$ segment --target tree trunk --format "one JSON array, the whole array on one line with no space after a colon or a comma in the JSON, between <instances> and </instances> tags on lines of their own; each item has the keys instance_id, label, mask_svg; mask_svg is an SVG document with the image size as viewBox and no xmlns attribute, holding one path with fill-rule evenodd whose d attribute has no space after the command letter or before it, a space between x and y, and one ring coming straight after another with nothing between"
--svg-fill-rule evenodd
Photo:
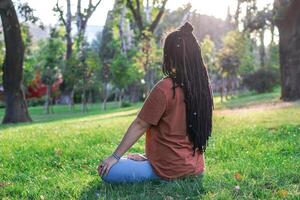
<instances>
[{"instance_id":1,"label":"tree trunk","mask_svg":"<svg viewBox=\"0 0 300 200\"><path fill-rule=\"evenodd\" d=\"M0 12L2 23L4 35L6 51L5 60L3 66L3 84L6 103L5 108L5 115L2 124L10 123L27 122L32 121L29 115L26 102L24 93L22 89L23 69L24 45L22 40L19 22L17 16L15 9L11 0L2 0L0 3Z\"/></svg>"},{"instance_id":2,"label":"tree trunk","mask_svg":"<svg viewBox=\"0 0 300 200\"><path fill-rule=\"evenodd\" d=\"M67 0L67 15L66 24L65 29L66 27L66 41L67 39L66 48L67 48L66 55L66 59L67 61L71 58L73 51L72 33L72 17L71 8L71 4L70 0Z\"/></svg>"},{"instance_id":3,"label":"tree trunk","mask_svg":"<svg viewBox=\"0 0 300 200\"><path fill-rule=\"evenodd\" d=\"M126 24L126 8L124 5L121 11L120 21L118 25L119 25L119 32L121 43L121 50L123 54L127 55L127 44L126 39L127 35L125 35L124 31Z\"/></svg>"},{"instance_id":4,"label":"tree trunk","mask_svg":"<svg viewBox=\"0 0 300 200\"><path fill-rule=\"evenodd\" d=\"M265 60L266 54L265 50L264 39L265 30L266 29L262 28L259 33L260 41L260 49L259 47L260 60L261 68L265 68Z\"/></svg>"},{"instance_id":5,"label":"tree trunk","mask_svg":"<svg viewBox=\"0 0 300 200\"><path fill-rule=\"evenodd\" d=\"M92 108L93 102L93 95L92 90L89 90L88 95L88 97L87 104L91 106L89 107Z\"/></svg>"},{"instance_id":6,"label":"tree trunk","mask_svg":"<svg viewBox=\"0 0 300 200\"><path fill-rule=\"evenodd\" d=\"M150 42L150 37L149 39L146 35L144 39L145 40L144 43L143 51L145 58L144 69L145 73L144 77L145 83L145 88L144 92L146 98L150 92L152 86L151 79L151 74L150 59L151 47L152 49Z\"/></svg>"},{"instance_id":7,"label":"tree trunk","mask_svg":"<svg viewBox=\"0 0 300 200\"><path fill-rule=\"evenodd\" d=\"M81 98L82 102L82 112L85 113L88 111L87 106L86 90L85 86L84 85Z\"/></svg>"},{"instance_id":8,"label":"tree trunk","mask_svg":"<svg viewBox=\"0 0 300 200\"><path fill-rule=\"evenodd\" d=\"M137 83L134 83L130 85L128 89L128 91L130 95L130 102L133 102L134 103L139 101L139 89Z\"/></svg>"},{"instance_id":9,"label":"tree trunk","mask_svg":"<svg viewBox=\"0 0 300 200\"><path fill-rule=\"evenodd\" d=\"M104 96L102 106L102 108L105 112L107 108L107 101L108 97L107 86L109 84L105 83L104 84Z\"/></svg>"},{"instance_id":10,"label":"tree trunk","mask_svg":"<svg viewBox=\"0 0 300 200\"><path fill-rule=\"evenodd\" d=\"M75 110L74 97L75 92L74 87L73 87L70 94L70 100L69 109L70 111L74 111Z\"/></svg>"},{"instance_id":11,"label":"tree trunk","mask_svg":"<svg viewBox=\"0 0 300 200\"><path fill-rule=\"evenodd\" d=\"M47 93L46 97L45 108L46 114L50 114L51 99L51 85L47 85Z\"/></svg>"},{"instance_id":12,"label":"tree trunk","mask_svg":"<svg viewBox=\"0 0 300 200\"><path fill-rule=\"evenodd\" d=\"M286 11L284 16L279 19L277 19L277 23L279 31L280 39L279 43L280 59L281 83L282 90L281 91L281 99L287 101L300 99L300 83L299 85L300 77L300 11L299 13L300 7L300 1L293 1L292 5L289 6Z\"/></svg>"},{"instance_id":13,"label":"tree trunk","mask_svg":"<svg viewBox=\"0 0 300 200\"><path fill-rule=\"evenodd\" d=\"M124 89L120 89L119 94L119 105L120 109L122 106L122 102L124 93Z\"/></svg>"},{"instance_id":14,"label":"tree trunk","mask_svg":"<svg viewBox=\"0 0 300 200\"><path fill-rule=\"evenodd\" d=\"M224 93L224 78L225 77L221 76L221 85L220 89L221 103L223 103Z\"/></svg>"},{"instance_id":15,"label":"tree trunk","mask_svg":"<svg viewBox=\"0 0 300 200\"><path fill-rule=\"evenodd\" d=\"M242 1L238 0L237 5L237 6L234 18L235 22L234 22L235 24L235 28L238 28L239 22L240 10L241 6L241 2Z\"/></svg>"}]
</instances>

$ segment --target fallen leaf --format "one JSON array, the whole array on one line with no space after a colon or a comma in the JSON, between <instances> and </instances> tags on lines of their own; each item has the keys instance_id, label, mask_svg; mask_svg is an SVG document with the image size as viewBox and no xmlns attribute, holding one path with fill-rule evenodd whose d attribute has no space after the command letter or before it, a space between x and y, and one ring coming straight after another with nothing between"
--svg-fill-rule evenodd
<instances>
[{"instance_id":1,"label":"fallen leaf","mask_svg":"<svg viewBox=\"0 0 300 200\"><path fill-rule=\"evenodd\" d=\"M278 191L278 195L283 198L287 197L288 195L288 191L283 189L282 189Z\"/></svg>"},{"instance_id":2,"label":"fallen leaf","mask_svg":"<svg viewBox=\"0 0 300 200\"><path fill-rule=\"evenodd\" d=\"M80 168L87 169L89 168L89 166L84 164L80 166L82 167Z\"/></svg>"},{"instance_id":3,"label":"fallen leaf","mask_svg":"<svg viewBox=\"0 0 300 200\"><path fill-rule=\"evenodd\" d=\"M7 182L0 182L0 187L5 187L11 184Z\"/></svg>"},{"instance_id":4,"label":"fallen leaf","mask_svg":"<svg viewBox=\"0 0 300 200\"><path fill-rule=\"evenodd\" d=\"M234 176L236 180L241 180L242 179L242 175L238 172L237 173L236 172Z\"/></svg>"},{"instance_id":5,"label":"fallen leaf","mask_svg":"<svg viewBox=\"0 0 300 200\"><path fill-rule=\"evenodd\" d=\"M61 156L62 154L62 150L59 148L55 148L54 152L55 150L55 153L56 156Z\"/></svg>"}]
</instances>

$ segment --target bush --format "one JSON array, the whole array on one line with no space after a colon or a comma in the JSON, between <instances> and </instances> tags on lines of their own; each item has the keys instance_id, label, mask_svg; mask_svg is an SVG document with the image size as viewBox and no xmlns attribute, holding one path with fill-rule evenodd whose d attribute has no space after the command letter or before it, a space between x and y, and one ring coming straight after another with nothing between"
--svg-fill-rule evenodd
<instances>
[{"instance_id":1,"label":"bush","mask_svg":"<svg viewBox=\"0 0 300 200\"><path fill-rule=\"evenodd\" d=\"M34 98L32 99L31 99L27 101L28 105L28 107L41 106L43 106L45 102L44 98Z\"/></svg>"},{"instance_id":2,"label":"bush","mask_svg":"<svg viewBox=\"0 0 300 200\"><path fill-rule=\"evenodd\" d=\"M132 104L128 101L122 101L121 107L124 108L132 106L130 105Z\"/></svg>"},{"instance_id":3,"label":"bush","mask_svg":"<svg viewBox=\"0 0 300 200\"><path fill-rule=\"evenodd\" d=\"M275 86L279 83L279 73L276 71L268 69L260 69L255 72L247 75L245 76L243 82L244 84L248 89L256 91L258 93L271 92Z\"/></svg>"}]
</instances>

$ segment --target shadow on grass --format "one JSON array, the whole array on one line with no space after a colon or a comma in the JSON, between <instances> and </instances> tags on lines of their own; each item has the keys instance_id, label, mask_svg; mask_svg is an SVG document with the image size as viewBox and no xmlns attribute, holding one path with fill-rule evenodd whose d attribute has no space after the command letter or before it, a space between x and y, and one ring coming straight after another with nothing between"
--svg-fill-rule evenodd
<instances>
[{"instance_id":1,"label":"shadow on grass","mask_svg":"<svg viewBox=\"0 0 300 200\"><path fill-rule=\"evenodd\" d=\"M14 124L0 124L0 130L5 130L5 129L14 127L14 128L18 127L31 126L29 125L48 123L60 121L65 120L79 119L83 119L89 117L98 115L102 115L104 116L100 118L103 119L109 119L119 117L124 117L133 116L137 114L138 113L133 110L139 109L138 105L137 105L125 108L113 108L109 110L105 111L93 111L86 113L79 112L77 111L73 112L71 111L64 113L57 113L46 115L48 114L38 114L32 115L33 122L29 122ZM128 112L131 111L134 113L125 113ZM109 114L114 114L110 116Z\"/></svg>"},{"instance_id":2,"label":"shadow on grass","mask_svg":"<svg viewBox=\"0 0 300 200\"><path fill-rule=\"evenodd\" d=\"M203 175L198 177L191 177L183 179L171 181L170 182L164 181L153 181L131 184L110 184L102 182L100 179L92 181L89 186L84 189L79 198L81 200L106 199L120 199L141 200L176 199L199 199L205 192L202 182Z\"/></svg>"}]
</instances>

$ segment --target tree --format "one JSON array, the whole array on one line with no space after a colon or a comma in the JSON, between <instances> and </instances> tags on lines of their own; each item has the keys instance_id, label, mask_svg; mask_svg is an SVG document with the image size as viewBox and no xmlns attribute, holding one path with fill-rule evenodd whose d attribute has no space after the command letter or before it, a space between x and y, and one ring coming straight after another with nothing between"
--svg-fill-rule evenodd
<instances>
[{"instance_id":1,"label":"tree","mask_svg":"<svg viewBox=\"0 0 300 200\"><path fill-rule=\"evenodd\" d=\"M103 110L106 110L106 105L109 94L108 89L109 84L111 75L111 68L110 70L111 63L115 53L115 49L113 47L113 12L109 11L107 15L107 17L105 25L103 29L101 37L99 37L100 42L97 43L100 44L99 51L98 53L102 63L101 77L103 85L102 91L103 95Z\"/></svg>"},{"instance_id":2,"label":"tree","mask_svg":"<svg viewBox=\"0 0 300 200\"><path fill-rule=\"evenodd\" d=\"M119 92L118 96L119 100L119 104L120 108L122 106L122 102L124 95L124 93L128 86L138 79L139 81L141 77L140 75L142 74L138 68L136 67L139 67L135 64L133 60L129 59L126 55L120 52L117 52L111 65L112 83L118 88ZM130 51L129 54L131 53Z\"/></svg>"},{"instance_id":3,"label":"tree","mask_svg":"<svg viewBox=\"0 0 300 200\"><path fill-rule=\"evenodd\" d=\"M89 0L86 8L82 8L82 0L77 0L77 5L76 14L72 16L71 7L71 0L66 0L66 6L67 10L66 15L63 10L60 6L58 0L54 9L55 12L59 14L59 19L64 26L66 31L66 57L64 70L65 82L65 90L70 91L71 105L71 109L75 108L74 107L74 87L76 83L76 78L71 75L74 71L73 67L76 61L85 61L84 56L87 53L83 52L85 48L84 46L85 40L85 34L88 21L95 11L100 4L101 0L92 1L94 0ZM72 22L74 18L76 21L77 32L75 40L72 37ZM85 112L87 107L85 102L87 102L85 94L82 94L83 110ZM73 55L73 40L75 41L76 47L78 51L78 55ZM85 66L87 66L86 63L79 63L81 70ZM84 79L85 75L79 76ZM82 80L84 84L87 81ZM82 72L86 74L86 72Z\"/></svg>"},{"instance_id":4,"label":"tree","mask_svg":"<svg viewBox=\"0 0 300 200\"><path fill-rule=\"evenodd\" d=\"M202 56L205 63L208 68L209 73L216 73L215 65L216 51L214 42L211 39L209 35L206 35L201 43Z\"/></svg>"},{"instance_id":5,"label":"tree","mask_svg":"<svg viewBox=\"0 0 300 200\"><path fill-rule=\"evenodd\" d=\"M25 24L21 24L21 32L23 41L25 48L24 56L23 73L23 84L27 87L34 78L35 71L34 67L35 61L34 57L34 53L32 45L32 37L30 33L30 29L29 26L24 23Z\"/></svg>"},{"instance_id":6,"label":"tree","mask_svg":"<svg viewBox=\"0 0 300 200\"><path fill-rule=\"evenodd\" d=\"M65 29L66 47L65 60L64 69L63 67L64 83L63 92L69 95L70 101L69 100L70 110L74 110L74 87L76 80L76 78L72 75L74 70L73 68L76 61L74 61L73 48L72 28L72 24L73 18L71 7L71 0L66 0L66 14L62 7L60 7L60 1L58 0L57 1L56 5L54 9L54 12L58 13L59 19L59 20L64 27Z\"/></svg>"},{"instance_id":7,"label":"tree","mask_svg":"<svg viewBox=\"0 0 300 200\"><path fill-rule=\"evenodd\" d=\"M280 61L281 83L282 90L281 91L281 99L287 101L300 99L300 86L299 82L300 72L300 50L299 46L300 42L300 1L296 0L288 0L284 1L280 0L275 0L274 7L275 17L275 21L277 26L279 30L279 43Z\"/></svg>"},{"instance_id":8,"label":"tree","mask_svg":"<svg viewBox=\"0 0 300 200\"><path fill-rule=\"evenodd\" d=\"M64 27L65 27L66 35L65 33L66 43L66 52L65 57L67 61L71 58L73 51L73 47L72 28L72 17L71 4L71 0L66 0L66 11L67 9L66 16L63 10L59 5L59 0L57 0L56 7L52 10L55 10L53 11L59 14L59 19Z\"/></svg>"},{"instance_id":9,"label":"tree","mask_svg":"<svg viewBox=\"0 0 300 200\"><path fill-rule=\"evenodd\" d=\"M244 32L249 32L247 33L255 32L258 34L260 46L259 47L260 62L261 68L265 68L266 66L266 55L265 38L265 33L267 29L271 29L272 31L273 23L273 15L272 10L267 7L260 11L255 10L251 12L249 7L247 10L247 14L244 21Z\"/></svg>"},{"instance_id":10,"label":"tree","mask_svg":"<svg viewBox=\"0 0 300 200\"><path fill-rule=\"evenodd\" d=\"M65 51L62 34L55 28L52 28L50 32L50 37L45 41L41 43L40 44L40 48L37 53L36 51L37 57L36 56L37 62L37 69L41 74L41 78L43 83L47 85L47 92L45 105L45 109L47 114L50 114L51 110L52 98L53 94L52 93L52 86L57 79L61 78L61 67L63 60L63 56Z\"/></svg>"},{"instance_id":11,"label":"tree","mask_svg":"<svg viewBox=\"0 0 300 200\"><path fill-rule=\"evenodd\" d=\"M224 47L219 51L217 56L218 58L218 64L220 69L222 82L221 85L222 85L220 93L221 93L221 101L223 98L223 93L226 92L226 97L227 99L229 95L233 95L233 91L237 89L238 81L239 70L241 66L243 58L245 54L245 39L243 33L242 33L238 31L230 31L232 32L228 32L224 38Z\"/></svg>"},{"instance_id":12,"label":"tree","mask_svg":"<svg viewBox=\"0 0 300 200\"><path fill-rule=\"evenodd\" d=\"M154 81L153 78L153 69L150 68L150 54L154 51L150 48L152 48L151 43L153 44L151 41L153 37L153 34L159 23L165 11L165 7L167 0L156 1L152 1L152 6L149 5L149 0L146 1L146 7L144 10L144 1L138 0L127 0L127 6L131 12L134 20L136 24L138 31L139 41L141 41L143 45L141 49L144 54L145 59L143 59L143 63L145 74L144 78L145 80L145 94L149 93ZM142 11L146 10L147 12Z\"/></svg>"},{"instance_id":13,"label":"tree","mask_svg":"<svg viewBox=\"0 0 300 200\"><path fill-rule=\"evenodd\" d=\"M86 56L85 47L85 34L88 21L101 2L101 0L97 0L94 4L93 0L89 0L88 5L88 7L82 10L82 1L78 0L77 3L76 23L77 27L77 34L76 43L79 53L79 58L80 64L83 69L82 74L82 81L83 85L82 96L82 104L83 112L87 112L87 103L86 90L85 90L89 71L88 73L87 65L85 62L85 54ZM86 67L85 69L83 68Z\"/></svg>"},{"instance_id":14,"label":"tree","mask_svg":"<svg viewBox=\"0 0 300 200\"><path fill-rule=\"evenodd\" d=\"M0 12L4 34L6 52L3 67L3 84L5 96L6 105L5 110L5 115L2 123L10 123L25 122L32 121L30 117L28 112L23 89L22 88L23 69L24 49L24 45L22 39L20 27L16 11L13 4L11 0L2 0L0 3Z\"/></svg>"}]
</instances>

